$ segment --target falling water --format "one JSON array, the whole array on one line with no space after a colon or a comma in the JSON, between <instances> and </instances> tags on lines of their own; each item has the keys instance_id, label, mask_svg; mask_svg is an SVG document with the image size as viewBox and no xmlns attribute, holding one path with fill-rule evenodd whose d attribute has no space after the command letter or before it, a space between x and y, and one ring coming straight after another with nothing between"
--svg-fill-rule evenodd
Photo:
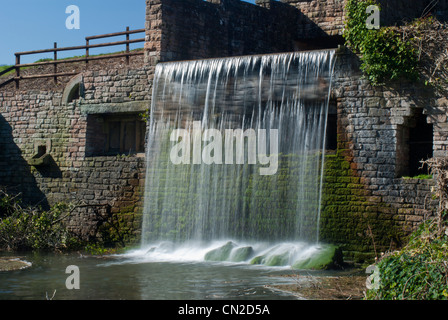
<instances>
[{"instance_id":1,"label":"falling water","mask_svg":"<svg viewBox=\"0 0 448 320\"><path fill-rule=\"evenodd\" d=\"M145 248L158 241L167 241L170 245L195 242L208 243L219 240L246 243L293 243L298 242L317 243L319 239L320 206L326 125L332 69L334 64L334 50L318 51L164 63L158 64L155 72L147 151L147 171L142 239Z\"/></svg>"}]
</instances>

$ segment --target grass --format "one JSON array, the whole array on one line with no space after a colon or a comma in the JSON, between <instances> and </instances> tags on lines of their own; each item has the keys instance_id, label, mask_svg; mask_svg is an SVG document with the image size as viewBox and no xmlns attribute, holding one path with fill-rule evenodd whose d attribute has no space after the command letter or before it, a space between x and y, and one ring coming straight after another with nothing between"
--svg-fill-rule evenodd
<instances>
[{"instance_id":1,"label":"grass","mask_svg":"<svg viewBox=\"0 0 448 320\"><path fill-rule=\"evenodd\" d=\"M0 72L1 72L13 66L11 65L0 65ZM5 75L12 73L14 70L12 70L4 74Z\"/></svg>"},{"instance_id":2,"label":"grass","mask_svg":"<svg viewBox=\"0 0 448 320\"><path fill-rule=\"evenodd\" d=\"M424 174L419 174L421 175L413 176L414 177L406 176L401 177L404 179L432 179L433 177L432 175Z\"/></svg>"}]
</instances>

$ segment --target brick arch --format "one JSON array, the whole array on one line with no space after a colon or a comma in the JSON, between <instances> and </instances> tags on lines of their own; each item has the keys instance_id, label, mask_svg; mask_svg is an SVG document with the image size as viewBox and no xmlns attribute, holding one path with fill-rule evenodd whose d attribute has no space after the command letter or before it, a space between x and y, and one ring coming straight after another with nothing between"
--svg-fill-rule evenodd
<instances>
[{"instance_id":1,"label":"brick arch","mask_svg":"<svg viewBox=\"0 0 448 320\"><path fill-rule=\"evenodd\" d=\"M66 105L82 96L83 88L84 87L83 82L83 74L79 74L72 78L66 86L63 92L62 99L62 105Z\"/></svg>"}]
</instances>

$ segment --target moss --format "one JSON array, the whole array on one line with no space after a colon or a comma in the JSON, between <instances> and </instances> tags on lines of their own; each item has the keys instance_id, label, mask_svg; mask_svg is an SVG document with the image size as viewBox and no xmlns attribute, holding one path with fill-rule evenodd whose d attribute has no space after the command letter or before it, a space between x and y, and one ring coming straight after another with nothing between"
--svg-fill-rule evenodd
<instances>
[{"instance_id":1,"label":"moss","mask_svg":"<svg viewBox=\"0 0 448 320\"><path fill-rule=\"evenodd\" d=\"M392 218L395 211L390 205L383 203L381 197L372 197L355 170L350 169L350 162L346 160L348 156L343 149L336 154L325 156L325 163L321 218L320 235L321 240L330 243L339 244L344 251L347 259L357 263L363 263L374 258L376 249L377 253L385 251L389 248L391 241L402 242L404 238L404 233L402 229Z\"/></svg>"},{"instance_id":2,"label":"moss","mask_svg":"<svg viewBox=\"0 0 448 320\"><path fill-rule=\"evenodd\" d=\"M414 177L407 176L403 176L403 179L424 179L422 180L432 179L433 177L432 175L422 174L421 175L413 176Z\"/></svg>"},{"instance_id":3,"label":"moss","mask_svg":"<svg viewBox=\"0 0 448 320\"><path fill-rule=\"evenodd\" d=\"M216 249L210 251L205 254L204 260L209 261L226 261L229 259L231 251L232 251L235 246L235 244L234 243L229 241L224 245Z\"/></svg>"},{"instance_id":4,"label":"moss","mask_svg":"<svg viewBox=\"0 0 448 320\"><path fill-rule=\"evenodd\" d=\"M245 247L243 247L236 249L234 253L232 253L231 257L231 261L234 262L240 262L248 260L253 254L254 252L253 248L249 246Z\"/></svg>"},{"instance_id":5,"label":"moss","mask_svg":"<svg viewBox=\"0 0 448 320\"><path fill-rule=\"evenodd\" d=\"M263 258L265 257L261 256L256 256L258 257L254 257L250 262L250 264L256 265L257 264L262 264Z\"/></svg>"},{"instance_id":6,"label":"moss","mask_svg":"<svg viewBox=\"0 0 448 320\"><path fill-rule=\"evenodd\" d=\"M111 215L102 225L99 229L101 240L98 245L101 246L125 247L139 242L139 235L137 231L141 229L142 213L140 208L134 204L125 207L121 207L118 212Z\"/></svg>"},{"instance_id":7,"label":"moss","mask_svg":"<svg viewBox=\"0 0 448 320\"><path fill-rule=\"evenodd\" d=\"M268 266L284 266L288 264L289 260L289 253L286 252L286 253L281 254L272 256L267 259L266 260L264 264Z\"/></svg>"},{"instance_id":8,"label":"moss","mask_svg":"<svg viewBox=\"0 0 448 320\"><path fill-rule=\"evenodd\" d=\"M338 268L342 265L342 251L339 247L332 245L325 245L316 253L312 256L304 260L296 261L293 265L293 269L305 269L322 270Z\"/></svg>"}]
</instances>

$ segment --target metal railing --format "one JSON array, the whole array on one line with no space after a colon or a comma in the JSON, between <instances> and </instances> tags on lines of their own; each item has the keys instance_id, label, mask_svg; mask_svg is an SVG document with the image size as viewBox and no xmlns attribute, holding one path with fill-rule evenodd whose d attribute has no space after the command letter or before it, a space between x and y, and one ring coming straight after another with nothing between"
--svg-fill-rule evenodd
<instances>
[{"instance_id":1,"label":"metal railing","mask_svg":"<svg viewBox=\"0 0 448 320\"><path fill-rule=\"evenodd\" d=\"M57 83L57 78L63 76L69 76L78 74L79 72L58 72L57 68L58 64L65 63L85 62L87 67L89 61L104 59L108 59L124 57L126 58L126 62L129 66L131 56L143 55L144 51L130 51L130 44L144 42L146 38L130 39L130 34L144 33L145 29L130 30L127 26L126 31L86 37L86 45L81 46L63 47L57 47L56 41L53 48L48 49L19 52L15 53L15 65L8 68L0 72L0 76L1 76L15 69L15 76L0 84L1 87L15 80L17 90L20 85L20 80L43 78L54 78L55 83ZM125 53L105 54L93 56L89 56L89 50L93 48L107 47L119 45L126 45ZM53 65L53 72L45 74L36 74L23 76L20 73L21 68L40 66L44 66L46 65ZM30 55L53 52L53 60L21 64L21 57L25 55ZM85 56L58 60L58 52L65 51L72 51L75 50L85 50ZM104 43L94 44L90 44L91 39L92 40L114 37L119 36L126 36L126 40Z\"/></svg>"}]
</instances>

